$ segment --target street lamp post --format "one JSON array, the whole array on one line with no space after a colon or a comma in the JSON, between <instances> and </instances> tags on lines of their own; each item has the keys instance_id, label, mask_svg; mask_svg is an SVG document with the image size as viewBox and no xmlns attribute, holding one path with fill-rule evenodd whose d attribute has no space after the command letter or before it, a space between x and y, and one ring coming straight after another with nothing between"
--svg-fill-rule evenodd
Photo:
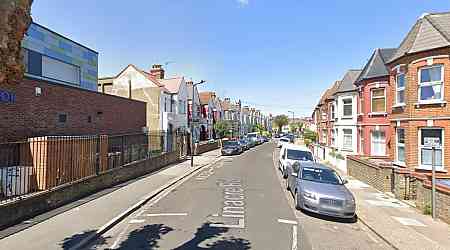
<instances>
[{"instance_id":1,"label":"street lamp post","mask_svg":"<svg viewBox=\"0 0 450 250\"><path fill-rule=\"evenodd\" d=\"M293 119L292 121L293 125L295 121L294 112L292 111L288 111L288 113L292 113L292 119Z\"/></svg>"},{"instance_id":2,"label":"street lamp post","mask_svg":"<svg viewBox=\"0 0 450 250\"><path fill-rule=\"evenodd\" d=\"M200 82L192 84L192 98L191 103L192 101L191 107L192 111L191 112L191 122L190 126L191 142L191 153L191 167L195 166L194 165L194 141L193 143L194 137L193 138L194 128L194 114L195 108L194 93L195 87L198 85L205 83L204 79L203 81L202 79Z\"/></svg>"}]
</instances>

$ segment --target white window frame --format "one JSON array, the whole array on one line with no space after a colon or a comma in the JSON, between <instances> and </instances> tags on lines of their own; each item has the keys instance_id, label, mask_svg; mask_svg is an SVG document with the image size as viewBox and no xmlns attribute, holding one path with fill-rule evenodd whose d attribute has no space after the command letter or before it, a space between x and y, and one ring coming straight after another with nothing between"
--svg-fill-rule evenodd
<instances>
[{"instance_id":1,"label":"white window frame","mask_svg":"<svg viewBox=\"0 0 450 250\"><path fill-rule=\"evenodd\" d=\"M334 103L331 103L330 106L330 119L333 120L335 119L335 107Z\"/></svg>"},{"instance_id":2,"label":"white window frame","mask_svg":"<svg viewBox=\"0 0 450 250\"><path fill-rule=\"evenodd\" d=\"M396 79L395 81L396 85L395 98L396 102L395 102L397 106L401 106L406 104L404 103L406 102L400 102L399 103L398 96L399 91L403 91L404 97L403 96L404 100L405 101L406 97L406 78L406 74L404 73L400 73L396 75ZM398 80L399 76L403 76L404 78L404 86L402 87L398 87Z\"/></svg>"},{"instance_id":3,"label":"white window frame","mask_svg":"<svg viewBox=\"0 0 450 250\"><path fill-rule=\"evenodd\" d=\"M436 170L438 171L442 171L446 168L444 167L445 161L445 137L445 132L444 128L440 127L422 127L424 128L419 128L418 137L418 169L428 170L432 170L432 166L430 165L423 165L421 162L421 150L424 149L431 149L430 147L422 146L421 143L422 130L436 130L440 129L441 131L441 135L442 141L441 146L442 147L436 148L441 150L441 158L442 162L441 166L436 166Z\"/></svg>"},{"instance_id":4,"label":"white window frame","mask_svg":"<svg viewBox=\"0 0 450 250\"><path fill-rule=\"evenodd\" d=\"M349 128L342 129L343 133L341 134L343 134L342 147L343 149L349 151L353 151L353 129ZM346 147L345 142L346 141L345 138L346 136L350 136L351 142L350 147ZM350 134L346 134L345 131L347 130L351 131Z\"/></svg>"},{"instance_id":5,"label":"white window frame","mask_svg":"<svg viewBox=\"0 0 450 250\"><path fill-rule=\"evenodd\" d=\"M345 118L352 118L353 116L353 102L354 104L353 99L352 97L344 97L346 98L342 98L342 117ZM345 115L345 106L351 105L351 115ZM344 101L346 100L350 100L351 102L351 104L345 104Z\"/></svg>"},{"instance_id":6,"label":"white window frame","mask_svg":"<svg viewBox=\"0 0 450 250\"><path fill-rule=\"evenodd\" d=\"M386 88L382 87L378 88L372 88L370 89L371 99L371 104L370 102L371 108L371 114L385 114L387 109L386 104L387 106L386 97ZM374 112L373 109L372 103L374 98L377 99L385 98L384 99L384 111L379 112L381 111ZM383 96L375 97L373 96L373 92L374 90L378 90L382 88L384 93Z\"/></svg>"},{"instance_id":7,"label":"white window frame","mask_svg":"<svg viewBox=\"0 0 450 250\"><path fill-rule=\"evenodd\" d=\"M396 145L396 151L395 160L397 165L406 166L406 143L400 143L398 139L398 130L403 130L404 138L405 142L406 140L406 129L404 128L399 127L395 129ZM401 147L402 147L404 151L405 156L404 154L405 159L402 161L399 160L399 150L397 150Z\"/></svg>"},{"instance_id":8,"label":"white window frame","mask_svg":"<svg viewBox=\"0 0 450 250\"><path fill-rule=\"evenodd\" d=\"M440 64L436 64L436 65L422 67L418 69L418 102L422 104L438 103L442 103L444 100L444 92L445 94L444 85L444 74L445 68L444 70L444 65ZM423 87L430 86L434 86L436 85L441 85L441 97L440 99L428 100L422 100L420 99L421 93L421 88ZM421 78L422 70L429 69L431 68L441 68L441 81L436 81L421 83Z\"/></svg>"},{"instance_id":9,"label":"white window frame","mask_svg":"<svg viewBox=\"0 0 450 250\"><path fill-rule=\"evenodd\" d=\"M386 156L386 132L383 130L372 130L370 134L371 138L370 144L371 148L371 152L370 152L372 156ZM381 141L381 140L377 143L383 142L380 144L384 145L384 152L380 154L375 154L374 150L373 152L374 146L374 139L373 132L384 133L384 141Z\"/></svg>"}]
</instances>

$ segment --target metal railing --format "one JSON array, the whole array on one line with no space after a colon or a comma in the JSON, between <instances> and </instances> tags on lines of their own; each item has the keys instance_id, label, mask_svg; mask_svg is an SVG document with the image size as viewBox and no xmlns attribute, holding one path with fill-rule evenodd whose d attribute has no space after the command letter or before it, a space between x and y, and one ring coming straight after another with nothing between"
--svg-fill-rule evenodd
<instances>
[{"instance_id":1,"label":"metal railing","mask_svg":"<svg viewBox=\"0 0 450 250\"><path fill-rule=\"evenodd\" d=\"M131 134L107 136L49 136L33 138L24 141L0 144L0 204L22 198L27 195L37 192L48 190L66 184L71 183L100 174L111 169L117 168L136 161L157 157L170 152L179 151L179 157L186 157L186 136L182 134L158 132L151 132L144 134Z\"/></svg>"}]
</instances>

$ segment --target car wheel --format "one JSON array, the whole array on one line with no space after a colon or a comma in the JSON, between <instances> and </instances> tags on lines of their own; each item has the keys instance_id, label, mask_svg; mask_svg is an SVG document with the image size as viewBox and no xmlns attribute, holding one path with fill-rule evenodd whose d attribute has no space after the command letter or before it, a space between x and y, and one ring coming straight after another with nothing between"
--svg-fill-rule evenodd
<instances>
[{"instance_id":1,"label":"car wheel","mask_svg":"<svg viewBox=\"0 0 450 250\"><path fill-rule=\"evenodd\" d=\"M286 179L286 190L290 191L288 190L290 190L289 179Z\"/></svg>"},{"instance_id":2,"label":"car wheel","mask_svg":"<svg viewBox=\"0 0 450 250\"><path fill-rule=\"evenodd\" d=\"M287 176L287 172L284 166L282 168L283 178L286 179L287 179L288 175Z\"/></svg>"},{"instance_id":3,"label":"car wheel","mask_svg":"<svg viewBox=\"0 0 450 250\"><path fill-rule=\"evenodd\" d=\"M295 203L295 207L297 210L301 210L301 206L300 205L297 191L295 191L294 199Z\"/></svg>"}]
</instances>

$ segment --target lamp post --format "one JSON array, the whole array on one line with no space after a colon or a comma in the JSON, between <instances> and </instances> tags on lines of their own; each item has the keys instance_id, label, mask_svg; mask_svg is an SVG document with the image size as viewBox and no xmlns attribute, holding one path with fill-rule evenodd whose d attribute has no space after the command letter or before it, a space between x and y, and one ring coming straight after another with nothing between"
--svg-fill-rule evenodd
<instances>
[{"instance_id":1,"label":"lamp post","mask_svg":"<svg viewBox=\"0 0 450 250\"><path fill-rule=\"evenodd\" d=\"M194 165L194 141L193 143L194 137L193 138L194 128L194 121L195 103L194 99L195 87L198 85L205 83L204 79L199 82L195 83L192 84L192 98L191 103L192 101L191 107L192 111L191 112L191 122L190 127L191 133L191 151L190 149L191 157L191 167L195 166Z\"/></svg>"},{"instance_id":2,"label":"lamp post","mask_svg":"<svg viewBox=\"0 0 450 250\"><path fill-rule=\"evenodd\" d=\"M288 113L292 113L292 120L293 118L292 122L294 125L295 121L294 112L292 111L288 111Z\"/></svg>"}]
</instances>

